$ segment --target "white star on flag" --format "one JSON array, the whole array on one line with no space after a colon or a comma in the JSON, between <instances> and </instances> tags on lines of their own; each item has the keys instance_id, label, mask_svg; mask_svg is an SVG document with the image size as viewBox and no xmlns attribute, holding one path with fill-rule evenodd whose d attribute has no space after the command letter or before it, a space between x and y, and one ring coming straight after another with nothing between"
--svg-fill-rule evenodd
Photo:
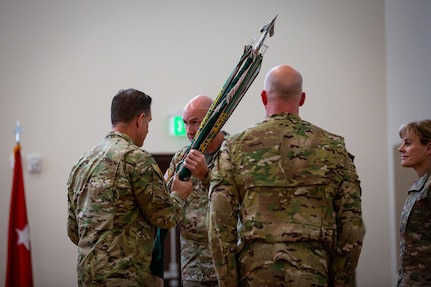
<instances>
[{"instance_id":1,"label":"white star on flag","mask_svg":"<svg viewBox=\"0 0 431 287\"><path fill-rule=\"evenodd\" d=\"M17 245L18 247L21 243L22 244L28 249L26 250L30 250L30 240L28 224L26 224L24 228L25 229L19 230L21 229L16 229L16 231L18 234L18 240Z\"/></svg>"}]
</instances>

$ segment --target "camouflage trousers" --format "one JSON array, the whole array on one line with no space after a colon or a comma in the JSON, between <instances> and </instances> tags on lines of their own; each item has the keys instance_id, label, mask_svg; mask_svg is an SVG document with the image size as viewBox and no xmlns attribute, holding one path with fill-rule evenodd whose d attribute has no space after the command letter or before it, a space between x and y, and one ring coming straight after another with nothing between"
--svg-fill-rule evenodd
<instances>
[{"instance_id":1,"label":"camouflage trousers","mask_svg":"<svg viewBox=\"0 0 431 287\"><path fill-rule=\"evenodd\" d=\"M201 282L197 281L183 280L182 283L182 287L218 287L218 282L216 281L209 281Z\"/></svg>"},{"instance_id":2,"label":"camouflage trousers","mask_svg":"<svg viewBox=\"0 0 431 287\"><path fill-rule=\"evenodd\" d=\"M272 244L256 242L252 244L245 246L238 258L239 268L240 286L249 287L302 287L306 286L321 287L328 287L328 278L326 270L326 266L324 253L319 254L319 251L312 247L302 243L276 243Z\"/></svg>"},{"instance_id":3,"label":"camouflage trousers","mask_svg":"<svg viewBox=\"0 0 431 287\"><path fill-rule=\"evenodd\" d=\"M145 282L142 281L138 282L127 279L121 278L108 278L101 280L97 280L82 282L84 281L78 281L78 286L95 287L133 287L137 286L142 287L150 287L163 286L163 279L160 278L155 276L149 276L151 277L145 279ZM161 286L160 284L159 282L161 282Z\"/></svg>"}]
</instances>

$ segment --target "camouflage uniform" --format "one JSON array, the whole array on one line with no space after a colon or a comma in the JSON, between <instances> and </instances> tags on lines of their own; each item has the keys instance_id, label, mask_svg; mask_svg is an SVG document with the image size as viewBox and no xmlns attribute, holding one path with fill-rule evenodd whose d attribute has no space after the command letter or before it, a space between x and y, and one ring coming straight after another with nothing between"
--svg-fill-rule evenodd
<instances>
[{"instance_id":1,"label":"camouflage uniform","mask_svg":"<svg viewBox=\"0 0 431 287\"><path fill-rule=\"evenodd\" d=\"M225 139L211 176L209 218L209 234L214 263L219 279L219 286L330 286L334 280L346 286L355 285L352 281L362 245L364 230L361 208L361 195L360 184L352 159L346 150L343 138L329 133L303 120L299 116L286 113L280 113L266 118L261 123Z\"/></svg>"},{"instance_id":2,"label":"camouflage uniform","mask_svg":"<svg viewBox=\"0 0 431 287\"><path fill-rule=\"evenodd\" d=\"M208 244L208 235L206 223L206 219L208 204L208 194L209 182L207 177L203 182L192 176L193 186L193 191L187 199L183 212L181 220L181 264L182 280L202 282L207 282L212 281L215 286L217 283L217 277L213 266L212 259ZM173 176L178 165L187 149L187 147L185 147L175 154L171 161L170 166L166 173L169 178ZM210 156L206 155L208 168L211 170L214 166L213 159L219 151Z\"/></svg>"},{"instance_id":3,"label":"camouflage uniform","mask_svg":"<svg viewBox=\"0 0 431 287\"><path fill-rule=\"evenodd\" d=\"M67 185L68 191L68 236L78 247L78 286L154 286L149 268L151 257L155 227L171 228L178 222L184 202L178 194L169 192L162 174L154 159L151 155L134 144L130 137L118 132L110 132L100 144L83 156L73 168L70 174Z\"/></svg>"},{"instance_id":4,"label":"camouflage uniform","mask_svg":"<svg viewBox=\"0 0 431 287\"><path fill-rule=\"evenodd\" d=\"M398 286L431 286L431 169L427 174L417 180L409 190L408 195L401 214L400 235L400 264Z\"/></svg>"}]
</instances>

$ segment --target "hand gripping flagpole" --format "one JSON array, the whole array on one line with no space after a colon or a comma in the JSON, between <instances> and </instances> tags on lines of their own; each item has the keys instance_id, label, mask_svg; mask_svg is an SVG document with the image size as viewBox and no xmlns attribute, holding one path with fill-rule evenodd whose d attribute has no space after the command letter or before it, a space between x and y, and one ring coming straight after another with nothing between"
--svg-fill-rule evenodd
<instances>
[{"instance_id":1,"label":"hand gripping flagpole","mask_svg":"<svg viewBox=\"0 0 431 287\"><path fill-rule=\"evenodd\" d=\"M274 26L277 15L271 22L261 28L261 36L259 40L254 39L250 44L245 46L243 54L236 66L229 76L204 118L198 130L185 155L185 157L190 149L196 149L203 153L205 152L209 145L221 129L235 109L257 76L260 70L264 53L267 47L264 42L269 33L270 38L274 33ZM179 178L182 180L188 180L191 175L190 170L183 166L181 161L179 165Z\"/></svg>"}]
</instances>

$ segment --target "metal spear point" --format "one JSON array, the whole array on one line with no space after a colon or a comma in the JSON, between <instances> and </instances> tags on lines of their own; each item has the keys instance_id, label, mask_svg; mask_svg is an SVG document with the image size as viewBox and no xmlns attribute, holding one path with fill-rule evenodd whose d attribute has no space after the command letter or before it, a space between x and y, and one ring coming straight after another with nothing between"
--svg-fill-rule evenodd
<instances>
[{"instance_id":1,"label":"metal spear point","mask_svg":"<svg viewBox=\"0 0 431 287\"><path fill-rule=\"evenodd\" d=\"M259 51L268 34L271 38L273 36L274 32L275 21L278 15L276 15L272 21L266 25L263 26L260 31L262 33L261 37L255 46L254 50Z\"/></svg>"}]
</instances>

